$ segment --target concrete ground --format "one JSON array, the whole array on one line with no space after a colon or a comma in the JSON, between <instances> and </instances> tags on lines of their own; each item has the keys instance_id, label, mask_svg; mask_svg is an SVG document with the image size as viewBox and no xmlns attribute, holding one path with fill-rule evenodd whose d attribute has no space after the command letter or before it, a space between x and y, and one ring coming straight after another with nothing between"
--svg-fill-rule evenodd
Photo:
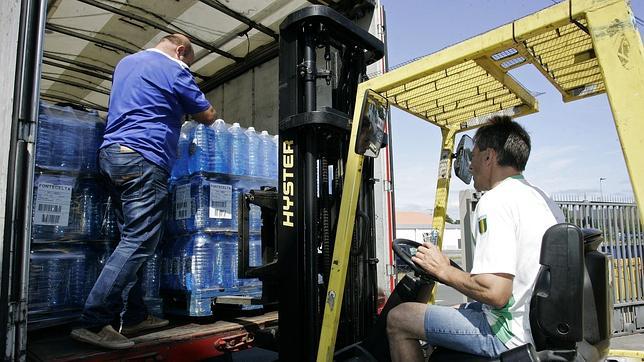
<instances>
[{"instance_id":1,"label":"concrete ground","mask_svg":"<svg viewBox=\"0 0 644 362\"><path fill-rule=\"evenodd\" d=\"M640 333L636 334L630 335L625 336L613 337L610 344L610 349L617 350L631 350L644 351L644 333Z\"/></svg>"}]
</instances>

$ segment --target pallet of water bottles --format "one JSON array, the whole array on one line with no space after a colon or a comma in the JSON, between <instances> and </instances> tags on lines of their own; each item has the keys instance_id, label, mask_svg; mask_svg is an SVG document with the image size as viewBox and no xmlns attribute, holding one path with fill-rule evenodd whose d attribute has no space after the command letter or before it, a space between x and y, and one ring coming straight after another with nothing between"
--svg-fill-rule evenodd
<instances>
[{"instance_id":1,"label":"pallet of water bottles","mask_svg":"<svg viewBox=\"0 0 644 362\"><path fill-rule=\"evenodd\" d=\"M198 231L194 233L171 238L166 241L162 254L161 271L161 291L165 301L164 309L167 313L197 317L212 315L211 304L214 297L229 296L258 295L261 291L261 282L257 279L242 279L238 277L238 234L233 232L221 232ZM256 266L261 264L261 239L258 233L251 233L249 245L250 265Z\"/></svg>"},{"instance_id":2,"label":"pallet of water bottles","mask_svg":"<svg viewBox=\"0 0 644 362\"><path fill-rule=\"evenodd\" d=\"M41 102L37 127L36 137L32 224L32 239L36 242L51 242L65 240L115 240L116 225L114 215L110 211L106 194L98 179L97 154L104 132L105 124L96 111L83 110L64 105Z\"/></svg>"},{"instance_id":3,"label":"pallet of water bottles","mask_svg":"<svg viewBox=\"0 0 644 362\"><path fill-rule=\"evenodd\" d=\"M69 322L77 319L88 295L109 254L108 250L113 249L112 243L86 242L68 242L64 243L37 244L32 247L30 254L30 266L28 294L28 321L30 329L36 329Z\"/></svg>"},{"instance_id":4,"label":"pallet of water bottles","mask_svg":"<svg viewBox=\"0 0 644 362\"><path fill-rule=\"evenodd\" d=\"M44 243L68 241L118 240L119 234L115 212L111 201L101 183L100 179L93 175L69 173L65 174L39 171L34 174L34 186L32 204L32 239L34 243Z\"/></svg>"},{"instance_id":5,"label":"pallet of water bottles","mask_svg":"<svg viewBox=\"0 0 644 362\"><path fill-rule=\"evenodd\" d=\"M41 101L39 107L39 113L36 136L35 159L36 170L42 171L57 172L86 173L93 174L97 173L97 150L101 144L105 128L105 123L95 110L78 109L68 105L54 104Z\"/></svg>"},{"instance_id":6,"label":"pallet of water bottles","mask_svg":"<svg viewBox=\"0 0 644 362\"><path fill-rule=\"evenodd\" d=\"M29 328L33 330L66 323L77 320L84 304L95 282L117 245L117 241L91 241L87 242L70 242L39 244L33 244L30 255L30 266L28 296L28 318ZM160 275L161 257L160 252L156 252L143 265L140 275L145 303L148 307L149 312L158 316L162 316L162 300L160 296Z\"/></svg>"}]
</instances>

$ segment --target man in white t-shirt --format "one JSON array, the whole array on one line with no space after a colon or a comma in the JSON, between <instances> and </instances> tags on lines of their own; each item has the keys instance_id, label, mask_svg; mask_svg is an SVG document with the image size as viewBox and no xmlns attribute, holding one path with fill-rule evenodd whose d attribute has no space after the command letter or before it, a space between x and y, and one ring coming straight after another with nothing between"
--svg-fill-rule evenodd
<instances>
[{"instance_id":1,"label":"man in white t-shirt","mask_svg":"<svg viewBox=\"0 0 644 362\"><path fill-rule=\"evenodd\" d=\"M486 191L477 205L475 235L476 247L472 271L467 273L450 266L448 257L430 242L420 246L412 260L421 268L444 284L449 285L477 302L462 304L458 308L417 303L404 303L391 310L388 316L387 327L392 361L423 361L423 356L417 340L426 340L430 346L439 346L454 350L482 356L496 357L507 350L533 341L530 330L529 313L530 300L539 268L539 260L542 238L545 232L550 226L564 221L563 214L556 204L541 191L527 182L522 175L530 153L530 137L521 126L505 116L492 118L489 125L479 128L475 136L471 167L475 190Z\"/></svg>"}]
</instances>

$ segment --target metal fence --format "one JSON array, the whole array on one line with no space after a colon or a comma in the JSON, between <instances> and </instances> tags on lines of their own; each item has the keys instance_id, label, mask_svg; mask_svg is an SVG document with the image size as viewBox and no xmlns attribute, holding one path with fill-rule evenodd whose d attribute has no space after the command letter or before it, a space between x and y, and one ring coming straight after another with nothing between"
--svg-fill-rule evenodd
<instances>
[{"instance_id":1,"label":"metal fence","mask_svg":"<svg viewBox=\"0 0 644 362\"><path fill-rule=\"evenodd\" d=\"M644 230L640 222L640 215L637 206L632 200L614 199L609 201L599 200L577 200L573 197L555 196L555 200L563 211L567 222L577 225L584 228L589 227L603 231L604 241L601 246L602 251L612 256L612 264L611 273L614 302L614 308L612 321L614 334L619 335L636 333L644 331L644 258Z\"/></svg>"}]
</instances>

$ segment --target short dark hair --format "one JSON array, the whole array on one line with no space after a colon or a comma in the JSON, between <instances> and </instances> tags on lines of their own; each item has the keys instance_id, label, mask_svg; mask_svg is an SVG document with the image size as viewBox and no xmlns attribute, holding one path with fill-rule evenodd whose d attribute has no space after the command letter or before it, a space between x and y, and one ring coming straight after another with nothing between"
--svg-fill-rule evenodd
<instances>
[{"instance_id":1,"label":"short dark hair","mask_svg":"<svg viewBox=\"0 0 644 362\"><path fill-rule=\"evenodd\" d=\"M527 163L531 148L531 144L530 137L524 128L514 121L508 116L495 116L490 119L490 123L479 128L474 137L475 146L482 151L491 148L497 153L497 164L500 166L510 166L520 171L524 170Z\"/></svg>"}]
</instances>

